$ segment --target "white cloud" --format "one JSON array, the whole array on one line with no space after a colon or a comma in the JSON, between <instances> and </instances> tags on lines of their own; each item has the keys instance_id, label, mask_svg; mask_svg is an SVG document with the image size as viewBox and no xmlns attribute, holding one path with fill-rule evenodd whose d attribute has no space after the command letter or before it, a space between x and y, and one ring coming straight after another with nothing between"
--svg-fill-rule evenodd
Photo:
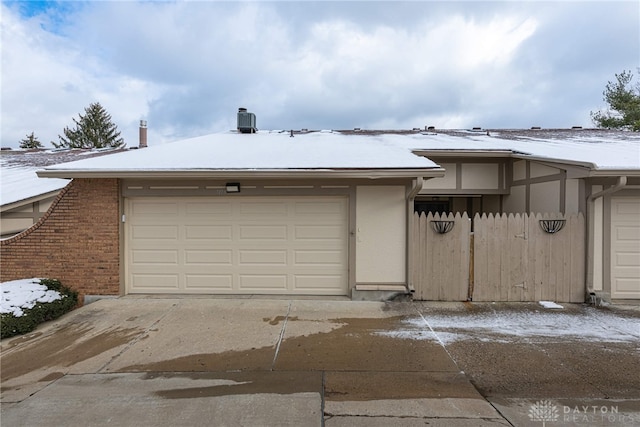
<instances>
[{"instance_id":1,"label":"white cloud","mask_svg":"<svg viewBox=\"0 0 640 427\"><path fill-rule=\"evenodd\" d=\"M20 16L17 9L2 3L2 145L13 145L32 130L45 142L53 139L91 102L100 101L111 114L130 145L136 144L138 119L148 119L150 144L234 128L236 107L246 107L257 114L259 128L297 128L410 127L430 125L441 127L509 127L590 125L588 112L601 104L601 91L614 73L637 66L639 5L634 2L601 4L597 3L321 2L86 2L59 15Z\"/></svg>"}]
</instances>

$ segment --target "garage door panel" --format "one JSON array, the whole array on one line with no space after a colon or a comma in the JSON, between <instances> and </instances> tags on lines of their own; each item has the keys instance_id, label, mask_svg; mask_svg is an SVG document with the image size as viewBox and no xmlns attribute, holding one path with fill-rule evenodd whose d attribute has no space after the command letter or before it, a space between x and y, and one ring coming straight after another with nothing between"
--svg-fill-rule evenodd
<instances>
[{"instance_id":1,"label":"garage door panel","mask_svg":"<svg viewBox=\"0 0 640 427\"><path fill-rule=\"evenodd\" d=\"M296 250L294 253L294 262L296 266L304 266L311 265L316 266L320 265L329 266L337 266L341 264L345 254L341 251L313 250Z\"/></svg>"},{"instance_id":2,"label":"garage door panel","mask_svg":"<svg viewBox=\"0 0 640 427\"><path fill-rule=\"evenodd\" d=\"M302 201L297 201L294 205L294 212L297 214L307 215L324 214L322 215L330 214L334 214L336 218L339 222L343 211L343 206L339 201L333 202Z\"/></svg>"},{"instance_id":3,"label":"garage door panel","mask_svg":"<svg viewBox=\"0 0 640 427\"><path fill-rule=\"evenodd\" d=\"M173 226L143 225L136 225L132 227L132 236L134 240L146 239L157 240L162 239L167 240L165 239L177 240L179 231L177 226Z\"/></svg>"},{"instance_id":4,"label":"garage door panel","mask_svg":"<svg viewBox=\"0 0 640 427\"><path fill-rule=\"evenodd\" d=\"M239 233L239 240L276 240L285 241L287 238L287 227L283 225L246 225L244 226L240 226Z\"/></svg>"},{"instance_id":5,"label":"garage door panel","mask_svg":"<svg viewBox=\"0 0 640 427\"><path fill-rule=\"evenodd\" d=\"M213 293L302 294L346 295L348 286L348 197L266 197L224 196L219 198L175 197L166 200L157 198L127 198L126 261L127 293Z\"/></svg>"},{"instance_id":6,"label":"garage door panel","mask_svg":"<svg viewBox=\"0 0 640 427\"><path fill-rule=\"evenodd\" d=\"M620 197L611 199L611 296L615 299L640 299L640 199L629 197Z\"/></svg>"},{"instance_id":7,"label":"garage door panel","mask_svg":"<svg viewBox=\"0 0 640 427\"><path fill-rule=\"evenodd\" d=\"M145 201L141 201L134 205L130 213L135 216L143 216L147 217L156 216L160 216L165 217L169 215L177 215L179 210L178 205L175 201L165 200L167 201L152 201L149 200Z\"/></svg>"},{"instance_id":8,"label":"garage door panel","mask_svg":"<svg viewBox=\"0 0 640 427\"><path fill-rule=\"evenodd\" d=\"M243 266L257 266L270 265L287 266L287 250L239 250L239 264Z\"/></svg>"},{"instance_id":9,"label":"garage door panel","mask_svg":"<svg viewBox=\"0 0 640 427\"><path fill-rule=\"evenodd\" d=\"M249 291L257 291L274 290L287 291L287 274L275 274L271 275L265 274L239 274L239 284L240 290Z\"/></svg>"},{"instance_id":10,"label":"garage door panel","mask_svg":"<svg viewBox=\"0 0 640 427\"><path fill-rule=\"evenodd\" d=\"M341 289L343 280L343 277L339 275L325 275L317 274L319 275L298 274L294 276L294 289L299 290L314 291L318 293L322 293L331 290L335 291Z\"/></svg>"},{"instance_id":11,"label":"garage door panel","mask_svg":"<svg viewBox=\"0 0 640 427\"><path fill-rule=\"evenodd\" d=\"M185 203L185 212L187 216L200 216L229 215L232 211L232 204L228 201L197 201Z\"/></svg>"},{"instance_id":12,"label":"garage door panel","mask_svg":"<svg viewBox=\"0 0 640 427\"><path fill-rule=\"evenodd\" d=\"M617 290L618 293L623 294L633 294L637 292L638 284L637 280L634 278L628 278L620 277L616 279ZM639 273L636 270L635 274Z\"/></svg>"},{"instance_id":13,"label":"garage door panel","mask_svg":"<svg viewBox=\"0 0 640 427\"><path fill-rule=\"evenodd\" d=\"M179 290L179 274L173 274L163 273L164 274L146 273L133 274L133 281L135 284L136 288L145 290L149 292L153 292L158 290L165 291L169 289L174 290Z\"/></svg>"},{"instance_id":14,"label":"garage door panel","mask_svg":"<svg viewBox=\"0 0 640 427\"><path fill-rule=\"evenodd\" d=\"M619 268L630 267L634 267L639 268L638 263L640 259L640 254L637 252L619 252L616 254L615 263Z\"/></svg>"},{"instance_id":15,"label":"garage door panel","mask_svg":"<svg viewBox=\"0 0 640 427\"><path fill-rule=\"evenodd\" d=\"M187 225L184 227L185 231L185 238L188 240L200 240L204 239L213 240L218 240L231 241L233 232L232 226L228 225Z\"/></svg>"},{"instance_id":16,"label":"garage door panel","mask_svg":"<svg viewBox=\"0 0 640 427\"><path fill-rule=\"evenodd\" d=\"M233 288L233 274L185 274L185 284L186 290L206 292L219 291L231 291Z\"/></svg>"},{"instance_id":17,"label":"garage door panel","mask_svg":"<svg viewBox=\"0 0 640 427\"><path fill-rule=\"evenodd\" d=\"M640 239L640 227L636 226L616 226L615 229L615 236L619 243L625 242L630 242L635 245Z\"/></svg>"},{"instance_id":18,"label":"garage door panel","mask_svg":"<svg viewBox=\"0 0 640 427\"><path fill-rule=\"evenodd\" d=\"M337 241L342 240L344 232L343 226L335 225L322 226L312 225L299 225L295 227L295 240L332 240Z\"/></svg>"},{"instance_id":19,"label":"garage door panel","mask_svg":"<svg viewBox=\"0 0 640 427\"><path fill-rule=\"evenodd\" d=\"M253 217L258 212L263 216L275 216L279 217L286 216L288 212L288 207L287 203L283 202L248 201L241 201L238 205L238 213L242 215L247 215Z\"/></svg>"},{"instance_id":20,"label":"garage door panel","mask_svg":"<svg viewBox=\"0 0 640 427\"><path fill-rule=\"evenodd\" d=\"M137 265L146 264L177 265L179 255L177 250L132 250L132 263Z\"/></svg>"},{"instance_id":21,"label":"garage door panel","mask_svg":"<svg viewBox=\"0 0 640 427\"><path fill-rule=\"evenodd\" d=\"M185 258L185 265L194 265L217 266L225 265L229 266L232 265L232 250L184 250Z\"/></svg>"}]
</instances>

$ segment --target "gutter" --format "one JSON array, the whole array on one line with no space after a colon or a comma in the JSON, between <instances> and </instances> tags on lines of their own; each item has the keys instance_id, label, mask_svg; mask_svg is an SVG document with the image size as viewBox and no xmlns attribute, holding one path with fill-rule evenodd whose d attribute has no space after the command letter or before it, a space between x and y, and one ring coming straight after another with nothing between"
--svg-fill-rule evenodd
<instances>
[{"instance_id":1,"label":"gutter","mask_svg":"<svg viewBox=\"0 0 640 427\"><path fill-rule=\"evenodd\" d=\"M594 265L594 240L593 219L595 207L595 200L605 196L619 191L625 188L627 184L627 176L619 176L617 183L613 186L591 195L587 197L587 257L586 262L587 270L585 287L588 295L595 296L595 292L593 288L594 275L593 271Z\"/></svg>"},{"instance_id":2,"label":"gutter","mask_svg":"<svg viewBox=\"0 0 640 427\"><path fill-rule=\"evenodd\" d=\"M412 257L411 248L413 245L414 237L413 233L414 213L414 200L417 194L423 189L424 179L422 176L418 176L414 182L413 186L407 195L407 220L406 225L407 229L406 248L406 280L407 294L415 294L415 288L413 284L410 280L411 273L414 268Z\"/></svg>"},{"instance_id":3,"label":"gutter","mask_svg":"<svg viewBox=\"0 0 640 427\"><path fill-rule=\"evenodd\" d=\"M207 178L234 178L238 179L251 178L278 178L282 179L289 178L355 179L359 178L368 179L414 178L418 175L432 177L443 177L445 172L440 166L431 168L413 168L337 169L216 169L208 170L204 169L174 170L82 170L44 169L36 172L40 178L114 178L167 179L190 178L194 179Z\"/></svg>"}]
</instances>

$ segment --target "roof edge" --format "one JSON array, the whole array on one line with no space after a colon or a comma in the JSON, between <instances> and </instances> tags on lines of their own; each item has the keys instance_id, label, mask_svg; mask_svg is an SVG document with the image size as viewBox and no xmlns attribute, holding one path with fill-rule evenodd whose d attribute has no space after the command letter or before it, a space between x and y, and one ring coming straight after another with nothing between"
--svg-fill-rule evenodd
<instances>
[{"instance_id":1,"label":"roof edge","mask_svg":"<svg viewBox=\"0 0 640 427\"><path fill-rule=\"evenodd\" d=\"M147 171L113 170L107 171L85 170L41 170L36 172L39 177L44 178L169 178L254 178L258 177L271 178L289 178L293 179L304 178L325 178L329 179L344 178L364 178L369 179L392 178L409 178L422 177L435 178L444 176L445 170L439 166L431 168L345 169L256 169L252 170L244 169L204 170L165 170Z\"/></svg>"}]
</instances>

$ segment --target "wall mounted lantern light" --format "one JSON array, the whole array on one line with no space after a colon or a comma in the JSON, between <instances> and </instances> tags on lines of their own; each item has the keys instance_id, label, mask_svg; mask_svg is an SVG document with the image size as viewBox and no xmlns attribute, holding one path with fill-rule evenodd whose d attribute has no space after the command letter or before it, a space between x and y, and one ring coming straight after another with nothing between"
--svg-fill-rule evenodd
<instances>
[{"instance_id":1,"label":"wall mounted lantern light","mask_svg":"<svg viewBox=\"0 0 640 427\"><path fill-rule=\"evenodd\" d=\"M225 187L226 189L226 193L240 193L240 183L236 183L226 183Z\"/></svg>"},{"instance_id":2,"label":"wall mounted lantern light","mask_svg":"<svg viewBox=\"0 0 640 427\"><path fill-rule=\"evenodd\" d=\"M433 220L431 221L430 221L432 228L435 232L439 234L443 234L447 233L453 229L455 222L456 221L440 220Z\"/></svg>"}]
</instances>

